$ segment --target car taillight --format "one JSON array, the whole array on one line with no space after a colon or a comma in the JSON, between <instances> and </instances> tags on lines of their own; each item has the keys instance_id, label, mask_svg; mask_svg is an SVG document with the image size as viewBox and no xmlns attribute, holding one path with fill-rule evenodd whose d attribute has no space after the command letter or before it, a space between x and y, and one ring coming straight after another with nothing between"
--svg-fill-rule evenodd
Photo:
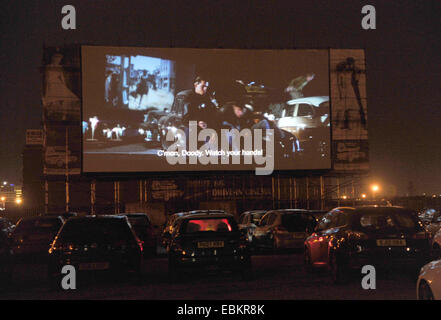
<instances>
[{"instance_id":1,"label":"car taillight","mask_svg":"<svg viewBox=\"0 0 441 320\"><path fill-rule=\"evenodd\" d=\"M144 241L138 240L137 242L139 247L142 253L143 250L143 247Z\"/></svg>"}]
</instances>

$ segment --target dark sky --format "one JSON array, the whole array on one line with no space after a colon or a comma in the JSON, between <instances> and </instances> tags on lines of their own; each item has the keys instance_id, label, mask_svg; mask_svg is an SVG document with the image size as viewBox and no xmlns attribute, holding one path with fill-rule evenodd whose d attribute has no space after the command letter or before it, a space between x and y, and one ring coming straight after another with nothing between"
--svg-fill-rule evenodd
<instances>
[{"instance_id":1,"label":"dark sky","mask_svg":"<svg viewBox=\"0 0 441 320\"><path fill-rule=\"evenodd\" d=\"M40 128L41 114L41 79L40 70L43 44L50 46L75 43L120 46L223 48L362 48L366 49L369 136L372 179L397 188L398 194L405 194L410 180L418 193L441 194L441 47L441 1L356 1L352 0L302 1L140 1L84 0L28 1L2 1L0 14L1 50L0 66L1 70L0 105L1 110L0 137L0 179L19 183L22 175L21 153L24 145L26 128ZM63 30L61 26L61 7L70 4L76 8L77 30ZM368 3L376 8L376 30L363 30L361 26L361 8Z\"/></svg>"}]
</instances>

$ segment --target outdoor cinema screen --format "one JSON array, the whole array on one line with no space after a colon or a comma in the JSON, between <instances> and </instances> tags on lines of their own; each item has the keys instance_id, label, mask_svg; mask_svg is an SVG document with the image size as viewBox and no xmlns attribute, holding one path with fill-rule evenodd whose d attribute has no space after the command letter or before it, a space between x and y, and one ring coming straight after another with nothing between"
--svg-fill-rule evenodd
<instances>
[{"instance_id":1,"label":"outdoor cinema screen","mask_svg":"<svg viewBox=\"0 0 441 320\"><path fill-rule=\"evenodd\" d=\"M258 174L270 174L275 170L302 170L327 169L331 168L330 141L329 71L329 50L248 50L116 47L82 46L82 94L83 172L106 173L144 172L253 170Z\"/></svg>"}]
</instances>

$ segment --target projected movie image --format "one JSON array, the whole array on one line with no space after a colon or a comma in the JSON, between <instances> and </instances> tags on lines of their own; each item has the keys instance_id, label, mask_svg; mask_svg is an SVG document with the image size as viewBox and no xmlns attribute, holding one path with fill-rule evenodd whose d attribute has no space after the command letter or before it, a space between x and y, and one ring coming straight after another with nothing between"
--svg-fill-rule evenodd
<instances>
[{"instance_id":1,"label":"projected movie image","mask_svg":"<svg viewBox=\"0 0 441 320\"><path fill-rule=\"evenodd\" d=\"M257 174L270 174L275 170L330 169L330 124L328 50L239 50L82 47L83 110L82 114L83 150L83 172L147 172L229 170L255 170Z\"/></svg>"}]
</instances>

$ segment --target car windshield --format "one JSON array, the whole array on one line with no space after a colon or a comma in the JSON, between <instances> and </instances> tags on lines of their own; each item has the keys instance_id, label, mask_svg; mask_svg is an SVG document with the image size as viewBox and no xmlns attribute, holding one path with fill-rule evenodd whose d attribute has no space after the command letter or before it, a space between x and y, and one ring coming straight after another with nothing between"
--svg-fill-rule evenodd
<instances>
[{"instance_id":1,"label":"car windshield","mask_svg":"<svg viewBox=\"0 0 441 320\"><path fill-rule=\"evenodd\" d=\"M38 219L22 220L18 225L16 229L16 233L25 233L29 232L36 233L42 232L40 233L54 232L58 231L62 224L61 220L57 218L41 218L43 219Z\"/></svg>"},{"instance_id":2,"label":"car windshield","mask_svg":"<svg viewBox=\"0 0 441 320\"><path fill-rule=\"evenodd\" d=\"M375 230L394 229L392 230L409 229L413 229L418 228L418 222L414 217L411 211L402 211L379 211L362 213L358 218L357 221L359 225L362 229Z\"/></svg>"},{"instance_id":3,"label":"car windshield","mask_svg":"<svg viewBox=\"0 0 441 320\"><path fill-rule=\"evenodd\" d=\"M72 220L67 221L59 236L59 240L64 242L67 241L75 243L92 242L113 242L119 240L130 240L133 236L129 227L125 221L108 219L98 219L94 220L90 219Z\"/></svg>"},{"instance_id":4,"label":"car windshield","mask_svg":"<svg viewBox=\"0 0 441 320\"><path fill-rule=\"evenodd\" d=\"M299 213L296 213L292 214L286 214L282 215L282 223L281 221L282 226L286 228L289 232L305 232L305 231L313 229L315 226L315 219L311 216L308 214Z\"/></svg>"},{"instance_id":5,"label":"car windshield","mask_svg":"<svg viewBox=\"0 0 441 320\"><path fill-rule=\"evenodd\" d=\"M229 218L209 218L207 219L192 219L188 220L186 224L183 225L183 233L187 234L191 233L202 232L207 232L211 231L216 232L231 232L236 230L236 227Z\"/></svg>"}]
</instances>

